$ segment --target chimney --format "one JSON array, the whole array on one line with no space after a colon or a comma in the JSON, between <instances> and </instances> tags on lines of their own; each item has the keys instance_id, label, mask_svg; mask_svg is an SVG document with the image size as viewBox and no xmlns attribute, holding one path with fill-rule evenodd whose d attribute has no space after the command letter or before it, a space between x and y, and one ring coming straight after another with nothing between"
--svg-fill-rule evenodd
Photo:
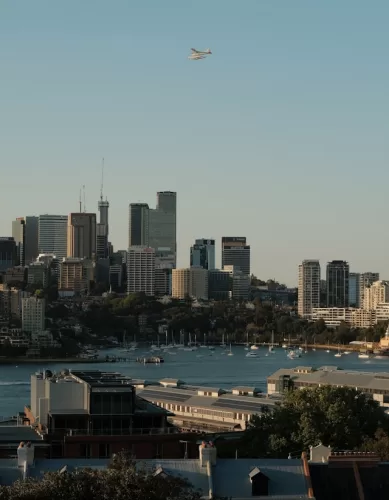
<instances>
[{"instance_id":1,"label":"chimney","mask_svg":"<svg viewBox=\"0 0 389 500\"><path fill-rule=\"evenodd\" d=\"M208 467L208 463L212 466L216 465L217 453L216 447L214 446L212 442L206 443L208 442L203 441L201 445L199 447L199 454L200 466L203 467Z\"/></svg>"}]
</instances>

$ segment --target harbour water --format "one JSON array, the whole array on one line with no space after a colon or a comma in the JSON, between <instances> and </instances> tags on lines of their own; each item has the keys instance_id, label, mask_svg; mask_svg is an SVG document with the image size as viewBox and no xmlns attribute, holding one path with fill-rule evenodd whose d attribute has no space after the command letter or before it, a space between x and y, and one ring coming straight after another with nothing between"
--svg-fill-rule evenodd
<instances>
[{"instance_id":1,"label":"harbour water","mask_svg":"<svg viewBox=\"0 0 389 500\"><path fill-rule=\"evenodd\" d=\"M375 372L389 372L389 359L359 359L357 353L350 353L339 358L335 357L333 350L329 353L322 350L310 351L299 358L293 359L288 358L284 349L276 348L273 354L269 354L267 348L261 348L256 351L258 357L246 358L247 351L242 347L232 347L233 356L227 356L227 350L216 347L214 352L203 348L193 351L184 351L176 349L170 350L175 354L163 353L165 363L158 365L145 365L134 362L125 362L69 365L63 364L43 366L32 363L18 366L6 365L0 366L0 415L6 417L23 410L24 405L29 404L30 398L30 374L48 367L51 371L59 371L67 368L77 370L94 370L117 371L134 378L156 381L162 378L176 378L182 380L188 384L227 388L240 385L253 386L265 391L267 377L280 368L284 368L304 365L318 368L322 366L337 366L342 369ZM149 355L144 349L140 348L130 355L134 357ZM120 355L120 351L110 350L99 354Z\"/></svg>"}]
</instances>

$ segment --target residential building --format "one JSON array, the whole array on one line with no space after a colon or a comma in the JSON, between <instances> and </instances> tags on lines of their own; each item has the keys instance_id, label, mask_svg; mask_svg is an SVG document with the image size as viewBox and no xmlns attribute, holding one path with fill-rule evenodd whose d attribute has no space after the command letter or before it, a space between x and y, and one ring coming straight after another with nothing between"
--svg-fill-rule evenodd
<instances>
[{"instance_id":1,"label":"residential building","mask_svg":"<svg viewBox=\"0 0 389 500\"><path fill-rule=\"evenodd\" d=\"M81 293L86 293L90 286L90 282L94 280L94 266L92 261L88 259L72 258L65 258L60 264L60 278L58 287L60 292L69 292L78 294Z\"/></svg>"},{"instance_id":2,"label":"residential building","mask_svg":"<svg viewBox=\"0 0 389 500\"><path fill-rule=\"evenodd\" d=\"M211 270L215 269L215 240L207 239L196 239L194 245L190 249L190 267L201 267L208 270Z\"/></svg>"},{"instance_id":3,"label":"residential building","mask_svg":"<svg viewBox=\"0 0 389 500\"><path fill-rule=\"evenodd\" d=\"M27 268L22 266L15 266L7 269L3 277L4 282L8 284L14 284L19 283L17 284L25 283L26 281L26 277L27 273L26 272Z\"/></svg>"},{"instance_id":4,"label":"residential building","mask_svg":"<svg viewBox=\"0 0 389 500\"><path fill-rule=\"evenodd\" d=\"M208 286L209 290L208 292L210 300L224 301L232 298L232 279L231 274L223 270L218 270L214 269L209 271L208 276Z\"/></svg>"},{"instance_id":5,"label":"residential building","mask_svg":"<svg viewBox=\"0 0 389 500\"><path fill-rule=\"evenodd\" d=\"M389 303L380 303L382 304L378 304L374 312L375 312L376 318L376 323L389 320Z\"/></svg>"},{"instance_id":6,"label":"residential building","mask_svg":"<svg viewBox=\"0 0 389 500\"><path fill-rule=\"evenodd\" d=\"M39 254L37 258L37 262L41 262L45 264L49 270L49 276L51 280L54 280L54 282L58 283L60 274L60 263L56 256L53 254Z\"/></svg>"},{"instance_id":7,"label":"residential building","mask_svg":"<svg viewBox=\"0 0 389 500\"><path fill-rule=\"evenodd\" d=\"M23 298L22 301L22 330L31 334L40 332L45 330L45 300L34 296L33 297Z\"/></svg>"},{"instance_id":8,"label":"residential building","mask_svg":"<svg viewBox=\"0 0 389 500\"><path fill-rule=\"evenodd\" d=\"M246 237L222 237L222 268L227 265L232 265L239 268L246 275L250 276L250 246L246 244Z\"/></svg>"},{"instance_id":9,"label":"residential building","mask_svg":"<svg viewBox=\"0 0 389 500\"><path fill-rule=\"evenodd\" d=\"M345 323L351 327L368 328L376 323L376 315L375 311L370 311L360 308L332 308L316 308L312 309L311 321L323 320L328 328L337 328L340 324Z\"/></svg>"},{"instance_id":10,"label":"residential building","mask_svg":"<svg viewBox=\"0 0 389 500\"><path fill-rule=\"evenodd\" d=\"M22 319L22 299L25 298L30 297L30 293L22 290L18 288L7 285L7 283L0 283L0 317L2 317L9 321L13 318Z\"/></svg>"},{"instance_id":11,"label":"residential building","mask_svg":"<svg viewBox=\"0 0 389 500\"><path fill-rule=\"evenodd\" d=\"M191 267L193 268L172 269L172 295L174 298L183 299L188 296L194 298L208 300L208 271L200 267Z\"/></svg>"},{"instance_id":12,"label":"residential building","mask_svg":"<svg viewBox=\"0 0 389 500\"><path fill-rule=\"evenodd\" d=\"M356 273L350 272L349 275L349 306L352 307L361 307L362 305L360 302L360 273Z\"/></svg>"},{"instance_id":13,"label":"residential building","mask_svg":"<svg viewBox=\"0 0 389 500\"><path fill-rule=\"evenodd\" d=\"M349 305L349 265L346 261L334 260L327 264L326 280L327 284L327 307L334 307L347 308Z\"/></svg>"},{"instance_id":14,"label":"residential building","mask_svg":"<svg viewBox=\"0 0 389 500\"><path fill-rule=\"evenodd\" d=\"M140 245L135 245L128 248L127 267L127 290L128 294L142 292L149 296L155 296L155 250L149 247Z\"/></svg>"},{"instance_id":15,"label":"residential building","mask_svg":"<svg viewBox=\"0 0 389 500\"><path fill-rule=\"evenodd\" d=\"M320 307L321 270L319 260L304 260L300 266L299 264L298 289L298 312L299 316L309 319L311 318L313 309Z\"/></svg>"},{"instance_id":16,"label":"residential building","mask_svg":"<svg viewBox=\"0 0 389 500\"><path fill-rule=\"evenodd\" d=\"M359 285L359 306L363 308L364 300L365 289L374 283L374 282L379 281L379 273L375 272L366 272L360 274Z\"/></svg>"},{"instance_id":17,"label":"residential building","mask_svg":"<svg viewBox=\"0 0 389 500\"><path fill-rule=\"evenodd\" d=\"M50 274L49 267L44 262L40 261L29 263L27 273L27 283L30 284L41 285L39 286L45 287L49 284Z\"/></svg>"},{"instance_id":18,"label":"residential building","mask_svg":"<svg viewBox=\"0 0 389 500\"><path fill-rule=\"evenodd\" d=\"M389 302L389 281L375 281L369 286L365 288L364 293L364 297L363 308L366 310L375 310L379 304Z\"/></svg>"},{"instance_id":19,"label":"residential building","mask_svg":"<svg viewBox=\"0 0 389 500\"><path fill-rule=\"evenodd\" d=\"M40 215L38 219L38 249L40 254L54 254L59 261L66 257L67 257L67 238L68 216L64 215L50 215L46 214L44 215Z\"/></svg>"},{"instance_id":20,"label":"residential building","mask_svg":"<svg viewBox=\"0 0 389 500\"><path fill-rule=\"evenodd\" d=\"M223 267L223 271L229 275L232 282L231 297L234 300L248 300L250 287L250 276L245 274L241 271L239 267L231 265L227 265Z\"/></svg>"},{"instance_id":21,"label":"residential building","mask_svg":"<svg viewBox=\"0 0 389 500\"><path fill-rule=\"evenodd\" d=\"M327 366L316 369L308 366L299 366L292 368L281 368L267 378L267 395L280 395L287 390L328 385L338 387L349 387L364 392L373 399L379 403L382 407L389 408L389 386L387 382L389 379L389 373L381 372L371 372L353 371L341 369L335 366Z\"/></svg>"},{"instance_id":22,"label":"residential building","mask_svg":"<svg viewBox=\"0 0 389 500\"><path fill-rule=\"evenodd\" d=\"M136 246L143 246L147 247L149 244L149 208L148 204L142 203L132 203L129 207L129 247Z\"/></svg>"},{"instance_id":23,"label":"residential building","mask_svg":"<svg viewBox=\"0 0 389 500\"><path fill-rule=\"evenodd\" d=\"M70 213L68 219L67 250L67 257L93 259L96 255L96 214L92 213Z\"/></svg>"},{"instance_id":24,"label":"residential building","mask_svg":"<svg viewBox=\"0 0 389 500\"><path fill-rule=\"evenodd\" d=\"M5 271L10 268L16 265L17 259L17 250L15 241L13 237L0 237L0 271Z\"/></svg>"},{"instance_id":25,"label":"residential building","mask_svg":"<svg viewBox=\"0 0 389 500\"><path fill-rule=\"evenodd\" d=\"M172 268L156 267L155 272L155 296L170 296L172 293Z\"/></svg>"}]
</instances>

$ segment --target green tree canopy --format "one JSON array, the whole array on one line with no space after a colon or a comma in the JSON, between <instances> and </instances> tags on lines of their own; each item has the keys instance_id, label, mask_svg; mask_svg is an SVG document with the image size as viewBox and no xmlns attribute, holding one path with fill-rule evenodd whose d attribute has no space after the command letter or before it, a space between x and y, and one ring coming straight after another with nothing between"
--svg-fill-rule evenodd
<instances>
[{"instance_id":1,"label":"green tree canopy","mask_svg":"<svg viewBox=\"0 0 389 500\"><path fill-rule=\"evenodd\" d=\"M167 475L155 475L144 468L138 466L123 453L113 459L110 467L104 470L81 469L74 472L57 473L46 473L42 480L32 479L17 482L10 486L0 486L0 500L85 500L89 499L102 500L164 500L168 499L177 500L200 500L200 494L194 491L192 487L183 479Z\"/></svg>"},{"instance_id":2,"label":"green tree canopy","mask_svg":"<svg viewBox=\"0 0 389 500\"><path fill-rule=\"evenodd\" d=\"M367 439L374 439L376 433L379 428L388 429L389 419L377 402L355 389L344 387L324 386L291 391L286 394L284 402L276 407L273 411L266 411L262 416L254 418L250 423L243 442L243 452L250 456L262 456L287 457L289 453L299 453L320 442L335 449L344 450L355 450L360 448Z\"/></svg>"}]
</instances>

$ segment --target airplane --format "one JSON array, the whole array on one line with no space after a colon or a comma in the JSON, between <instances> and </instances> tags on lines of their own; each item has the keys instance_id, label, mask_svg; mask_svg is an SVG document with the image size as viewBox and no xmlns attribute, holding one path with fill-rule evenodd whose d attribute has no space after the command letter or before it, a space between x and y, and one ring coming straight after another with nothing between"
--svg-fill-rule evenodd
<instances>
[{"instance_id":1,"label":"airplane","mask_svg":"<svg viewBox=\"0 0 389 500\"><path fill-rule=\"evenodd\" d=\"M193 60L198 60L206 58L206 56L211 55L212 53L210 49L206 49L205 51L200 51L193 48L191 49L192 53L188 58L188 59Z\"/></svg>"}]
</instances>

